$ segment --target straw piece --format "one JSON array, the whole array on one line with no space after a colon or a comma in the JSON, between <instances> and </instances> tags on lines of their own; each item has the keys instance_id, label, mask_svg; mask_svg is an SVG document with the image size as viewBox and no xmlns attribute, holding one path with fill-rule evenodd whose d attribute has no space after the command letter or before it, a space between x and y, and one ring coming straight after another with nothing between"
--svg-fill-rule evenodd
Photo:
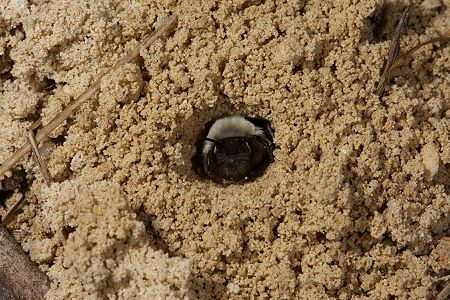
<instances>
[{"instance_id":1,"label":"straw piece","mask_svg":"<svg viewBox=\"0 0 450 300\"><path fill-rule=\"evenodd\" d=\"M377 87L376 93L379 97L383 94L386 84L390 77L391 66L395 61L398 55L400 48L400 40L405 30L408 20L413 8L413 5L409 5L404 11L394 34L390 47L387 60L379 83Z\"/></svg>"},{"instance_id":2,"label":"straw piece","mask_svg":"<svg viewBox=\"0 0 450 300\"><path fill-rule=\"evenodd\" d=\"M450 282L447 282L447 283L443 290L436 296L436 300L444 300L449 299L450 293Z\"/></svg>"},{"instance_id":3,"label":"straw piece","mask_svg":"<svg viewBox=\"0 0 450 300\"><path fill-rule=\"evenodd\" d=\"M34 130L38 128L41 124L41 120L40 119L34 123L33 124L28 130L28 139L32 147L35 157L36 161L44 179L48 187L50 187L50 180L48 174L47 168L46 168L37 145L35 138Z\"/></svg>"},{"instance_id":4,"label":"straw piece","mask_svg":"<svg viewBox=\"0 0 450 300\"><path fill-rule=\"evenodd\" d=\"M450 36L446 35L448 36L442 36L430 39L417 45L398 58L391 66L389 70L390 73L392 71L404 63L406 59L412 55L415 52L424 46L425 46L432 43L443 42L449 42L450 40Z\"/></svg>"},{"instance_id":5,"label":"straw piece","mask_svg":"<svg viewBox=\"0 0 450 300\"><path fill-rule=\"evenodd\" d=\"M27 201L25 197L23 195L22 197L9 212L2 221L0 225L0 228L5 228L13 221L15 216L17 215L19 211Z\"/></svg>"}]
</instances>

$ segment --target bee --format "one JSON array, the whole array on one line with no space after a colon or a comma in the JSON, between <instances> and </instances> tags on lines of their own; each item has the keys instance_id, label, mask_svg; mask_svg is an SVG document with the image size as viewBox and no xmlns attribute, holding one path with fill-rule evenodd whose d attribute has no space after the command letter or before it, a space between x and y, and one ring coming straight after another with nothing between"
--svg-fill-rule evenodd
<instances>
[{"instance_id":1,"label":"bee","mask_svg":"<svg viewBox=\"0 0 450 300\"><path fill-rule=\"evenodd\" d=\"M261 175L266 168L273 160L273 149L274 147L272 133L269 122L261 119L253 118L249 118L237 115L221 117L213 122L207 131L204 137L197 148L197 154L194 160L197 161L197 173L218 182L230 181L235 182L251 179Z\"/></svg>"}]
</instances>

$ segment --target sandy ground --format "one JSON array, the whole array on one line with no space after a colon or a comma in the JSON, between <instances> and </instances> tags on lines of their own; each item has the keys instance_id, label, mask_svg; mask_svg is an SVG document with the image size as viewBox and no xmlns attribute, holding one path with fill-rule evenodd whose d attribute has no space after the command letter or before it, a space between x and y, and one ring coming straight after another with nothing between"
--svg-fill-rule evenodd
<instances>
[{"instance_id":1,"label":"sandy ground","mask_svg":"<svg viewBox=\"0 0 450 300\"><path fill-rule=\"evenodd\" d=\"M381 100L374 93L396 24L405 6L402 2L365 1L150 1L50 1L0 0L0 163L6 160L25 140L27 127L41 116L44 125L120 58L132 49L170 13L179 15L178 26L141 53L141 60L125 66L103 79L100 91L41 145L53 184L48 189L30 154L2 180L0 211L2 217L24 196L29 203L9 228L18 242L53 282L47 298L112 299L152 298L283 299L431 299L445 284L440 278L450 274L450 75L450 48L439 44L423 47L397 71ZM249 183L224 186L199 178L191 167L198 136L207 121L233 112L268 119L273 126L275 143L274 160L264 175ZM449 1L429 0L417 3L401 44L403 50L437 35L450 27Z\"/></svg>"}]
</instances>

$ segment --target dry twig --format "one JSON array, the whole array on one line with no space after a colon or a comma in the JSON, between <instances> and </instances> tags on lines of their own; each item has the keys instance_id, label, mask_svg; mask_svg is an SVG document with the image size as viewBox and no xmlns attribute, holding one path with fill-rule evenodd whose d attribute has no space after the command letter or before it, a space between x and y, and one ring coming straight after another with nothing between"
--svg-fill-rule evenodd
<instances>
[{"instance_id":1,"label":"dry twig","mask_svg":"<svg viewBox=\"0 0 450 300\"><path fill-rule=\"evenodd\" d=\"M5 228L0 228L0 299L44 299L45 293L49 288L50 282L47 276L41 272L22 249L7 232Z\"/></svg>"},{"instance_id":2,"label":"dry twig","mask_svg":"<svg viewBox=\"0 0 450 300\"><path fill-rule=\"evenodd\" d=\"M450 293L450 282L447 282L447 283L443 290L436 296L436 300L444 300L449 299Z\"/></svg>"},{"instance_id":3,"label":"dry twig","mask_svg":"<svg viewBox=\"0 0 450 300\"><path fill-rule=\"evenodd\" d=\"M390 77L391 67L394 63L398 55L400 48L400 40L405 30L408 20L414 6L409 5L403 13L395 32L391 43L390 48L385 66L379 83L377 87L376 94L379 96L381 96Z\"/></svg>"},{"instance_id":4,"label":"dry twig","mask_svg":"<svg viewBox=\"0 0 450 300\"><path fill-rule=\"evenodd\" d=\"M409 57L415 52L424 46L425 46L429 44L440 42L448 42L450 41L450 37L447 33L446 35L430 39L417 45L402 55L396 60L394 64L391 65L389 72L393 71L394 70L398 67L402 65L406 60Z\"/></svg>"},{"instance_id":5,"label":"dry twig","mask_svg":"<svg viewBox=\"0 0 450 300\"><path fill-rule=\"evenodd\" d=\"M36 134L35 139L38 144L40 142L66 119L73 115L74 111L84 103L97 92L100 88L101 79L107 74L121 66L134 60L139 54L140 50L146 48L155 41L158 37L175 23L178 18L175 16L171 16L166 20L147 38L135 49L116 63L109 71L104 74L93 84L75 100L71 103L60 113L47 124ZM28 141L18 150L0 166L0 178L25 155L30 151L32 147Z\"/></svg>"},{"instance_id":6,"label":"dry twig","mask_svg":"<svg viewBox=\"0 0 450 300\"><path fill-rule=\"evenodd\" d=\"M37 145L35 138L34 130L38 128L41 124L41 120L40 119L34 123L33 124L28 130L28 139L32 147L35 157L36 161L44 179L48 187L50 187L50 180L48 174L47 168L46 168Z\"/></svg>"},{"instance_id":7,"label":"dry twig","mask_svg":"<svg viewBox=\"0 0 450 300\"><path fill-rule=\"evenodd\" d=\"M2 228L6 228L14 219L14 218L18 213L19 211L26 202L26 199L23 195L22 197L14 206L5 217L2 221L0 225L0 229Z\"/></svg>"},{"instance_id":8,"label":"dry twig","mask_svg":"<svg viewBox=\"0 0 450 300\"><path fill-rule=\"evenodd\" d=\"M380 81L377 87L376 91L376 95L381 97L385 89L385 87L391 76L391 72L403 64L406 60L409 57L416 51L424 46L432 43L441 42L446 42L450 41L450 36L448 32L447 32L442 36L428 40L417 45L399 57L398 56L400 48L400 40L404 32L410 15L414 5L409 5L404 11L394 34L393 39L391 43L386 63L381 76Z\"/></svg>"}]
</instances>

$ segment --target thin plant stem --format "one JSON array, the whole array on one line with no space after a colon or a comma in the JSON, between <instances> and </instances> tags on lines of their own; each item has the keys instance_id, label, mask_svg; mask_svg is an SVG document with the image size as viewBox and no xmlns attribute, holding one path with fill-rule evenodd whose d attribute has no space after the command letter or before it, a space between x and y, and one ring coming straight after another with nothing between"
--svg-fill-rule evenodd
<instances>
[{"instance_id":1,"label":"thin plant stem","mask_svg":"<svg viewBox=\"0 0 450 300\"><path fill-rule=\"evenodd\" d=\"M34 123L28 130L28 139L30 144L31 144L37 164L48 187L50 187L50 180L48 174L47 168L46 168L36 142L35 137L34 130L38 128L41 124L41 120L40 119Z\"/></svg>"},{"instance_id":2,"label":"thin plant stem","mask_svg":"<svg viewBox=\"0 0 450 300\"><path fill-rule=\"evenodd\" d=\"M409 5L404 11L400 20L398 24L390 45L390 47L386 63L384 69L382 73L381 78L376 90L376 94L380 97L383 93L386 85L390 77L391 66L394 64L398 55L400 48L400 42L401 38L404 33L408 20L413 8L413 5Z\"/></svg>"}]
</instances>

